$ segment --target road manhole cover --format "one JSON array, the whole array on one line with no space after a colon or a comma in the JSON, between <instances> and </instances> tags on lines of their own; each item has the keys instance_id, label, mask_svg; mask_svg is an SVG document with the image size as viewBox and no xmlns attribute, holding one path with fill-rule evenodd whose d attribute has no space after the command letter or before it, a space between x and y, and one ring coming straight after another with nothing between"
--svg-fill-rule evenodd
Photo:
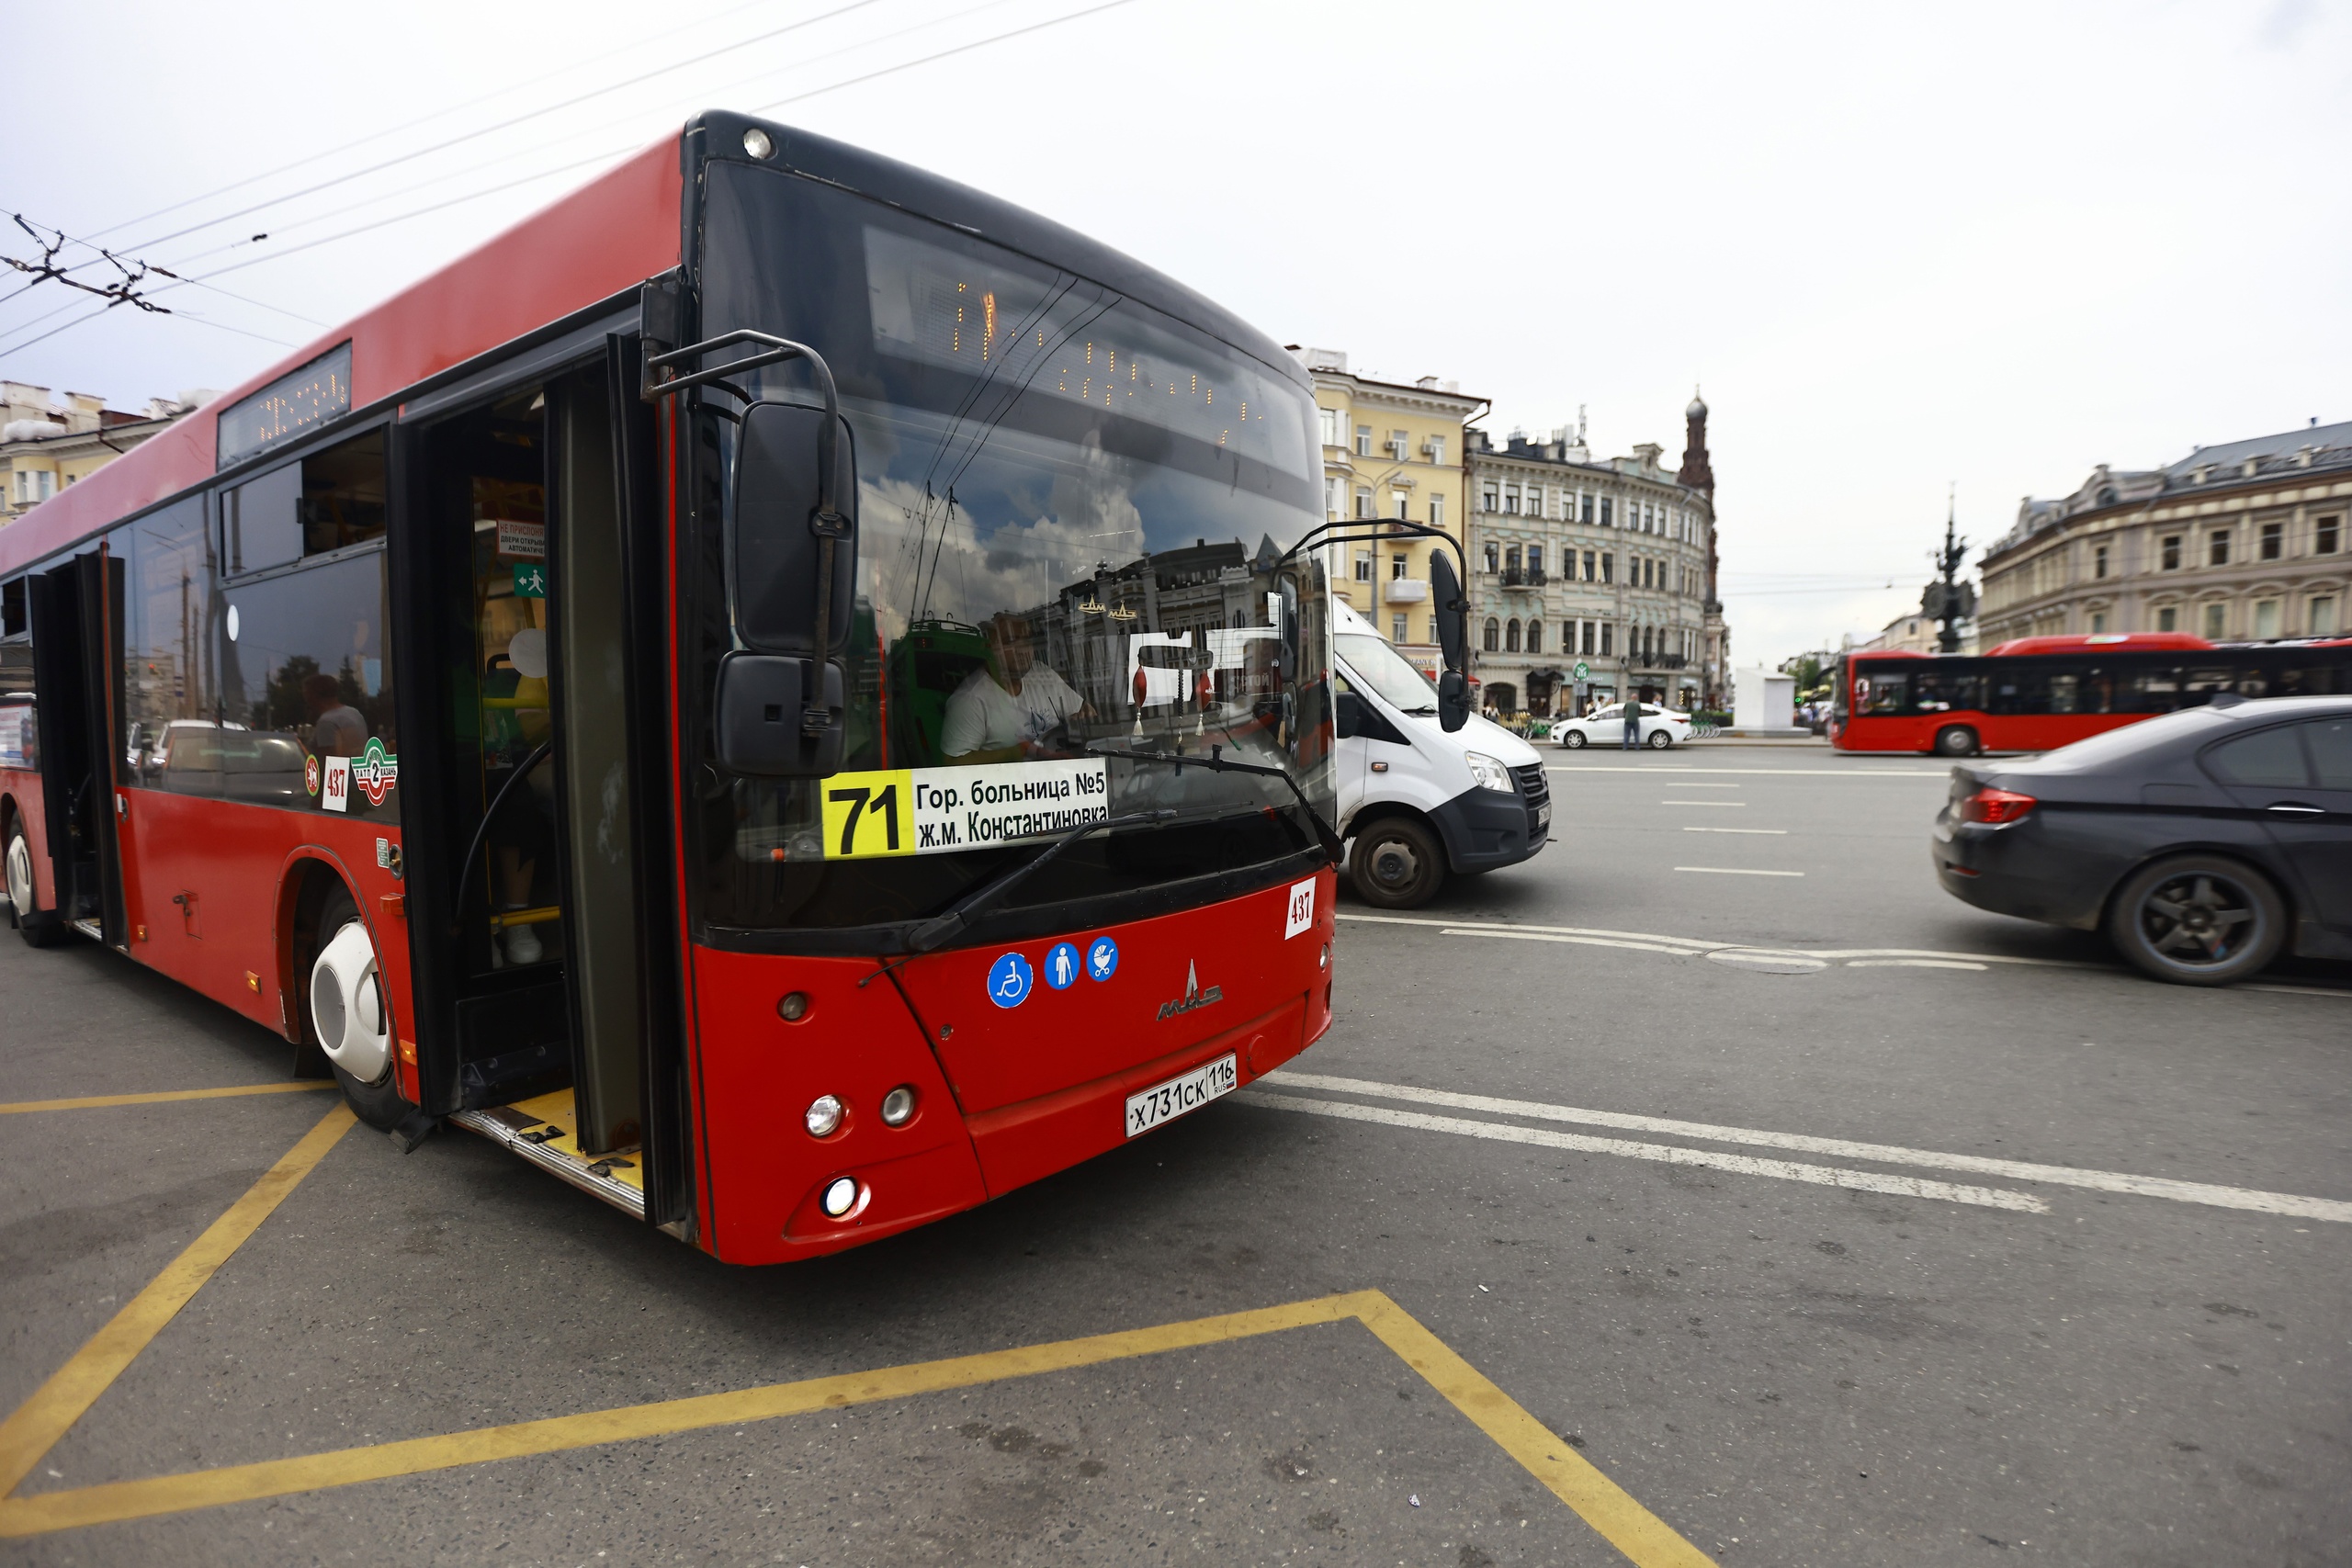
<instances>
[{"instance_id":1,"label":"road manhole cover","mask_svg":"<svg viewBox=\"0 0 2352 1568\"><path fill-rule=\"evenodd\" d=\"M1826 961L1792 954L1729 950L1718 950L1705 954L1710 961L1744 970L1764 974L1794 975L1814 973L1829 967Z\"/></svg>"}]
</instances>

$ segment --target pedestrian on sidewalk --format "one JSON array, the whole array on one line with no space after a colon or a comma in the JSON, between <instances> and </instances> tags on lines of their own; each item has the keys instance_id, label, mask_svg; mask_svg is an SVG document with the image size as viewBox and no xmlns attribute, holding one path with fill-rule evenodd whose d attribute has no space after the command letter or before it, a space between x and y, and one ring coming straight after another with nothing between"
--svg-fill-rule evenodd
<instances>
[{"instance_id":1,"label":"pedestrian on sidewalk","mask_svg":"<svg viewBox=\"0 0 2352 1568\"><path fill-rule=\"evenodd\" d=\"M1629 700L1624 706L1624 723L1623 749L1634 750L1640 746L1640 718L1643 712L1642 705L1638 701Z\"/></svg>"}]
</instances>

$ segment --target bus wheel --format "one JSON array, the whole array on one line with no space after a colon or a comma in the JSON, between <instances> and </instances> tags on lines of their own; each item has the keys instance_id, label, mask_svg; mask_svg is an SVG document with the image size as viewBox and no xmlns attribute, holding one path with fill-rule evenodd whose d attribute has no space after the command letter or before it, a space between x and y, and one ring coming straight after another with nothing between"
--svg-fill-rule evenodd
<instances>
[{"instance_id":1,"label":"bus wheel","mask_svg":"<svg viewBox=\"0 0 2352 1568\"><path fill-rule=\"evenodd\" d=\"M7 824L6 856L6 884L17 929L26 942L36 948L52 946L62 940L65 928L53 913L37 909L32 855L21 822L12 816Z\"/></svg>"},{"instance_id":2,"label":"bus wheel","mask_svg":"<svg viewBox=\"0 0 2352 1568\"><path fill-rule=\"evenodd\" d=\"M391 1029L372 942L349 893L338 884L320 909L318 951L311 966L304 1021L311 1041L325 1055L346 1099L362 1120L381 1130L396 1127L415 1109L401 1095L393 1067Z\"/></svg>"},{"instance_id":3,"label":"bus wheel","mask_svg":"<svg viewBox=\"0 0 2352 1568\"><path fill-rule=\"evenodd\" d=\"M2239 863L2220 856L2190 854L2156 862L2128 880L2116 896L2107 920L2109 937L2131 963L2160 979L2192 985L2222 985L2247 978L2266 967L2284 944L2287 924L2286 906L2267 879Z\"/></svg>"},{"instance_id":4,"label":"bus wheel","mask_svg":"<svg viewBox=\"0 0 2352 1568\"><path fill-rule=\"evenodd\" d=\"M1975 755L1980 748L1979 738L1973 729L1965 726L1951 726L1939 730L1934 741L1934 750L1939 756L1959 757Z\"/></svg>"},{"instance_id":5,"label":"bus wheel","mask_svg":"<svg viewBox=\"0 0 2352 1568\"><path fill-rule=\"evenodd\" d=\"M1356 836L1351 847L1348 862L1351 883L1360 898L1378 908L1414 908L1434 897L1444 880L1447 866L1443 848L1430 830L1410 818L1390 818L1377 822Z\"/></svg>"}]
</instances>

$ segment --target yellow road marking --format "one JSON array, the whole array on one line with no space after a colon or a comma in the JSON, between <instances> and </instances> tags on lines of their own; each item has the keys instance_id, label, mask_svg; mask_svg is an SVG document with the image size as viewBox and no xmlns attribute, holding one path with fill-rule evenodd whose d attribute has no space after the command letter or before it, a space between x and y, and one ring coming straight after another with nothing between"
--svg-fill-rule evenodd
<instances>
[{"instance_id":1,"label":"yellow road marking","mask_svg":"<svg viewBox=\"0 0 2352 1568\"><path fill-rule=\"evenodd\" d=\"M0 1538L16 1538L512 1459L887 1401L1250 1337L1319 1324L1359 1320L1461 1412L1640 1568L1712 1568L1710 1560L1585 1461L1380 1291L1363 1291L1269 1308L881 1370L581 1414L281 1460L40 1494L0 1501Z\"/></svg>"},{"instance_id":2,"label":"yellow road marking","mask_svg":"<svg viewBox=\"0 0 2352 1568\"><path fill-rule=\"evenodd\" d=\"M11 1492L198 1291L323 1157L356 1120L348 1105L339 1102L317 1125L120 1311L0 1426L0 1498ZM0 1514L14 1505L0 1501Z\"/></svg>"},{"instance_id":3,"label":"yellow road marking","mask_svg":"<svg viewBox=\"0 0 2352 1568\"><path fill-rule=\"evenodd\" d=\"M1643 1568L1711 1568L1712 1560L1657 1517L1430 1331L1379 1292L1370 1292L1371 1303L1357 1314L1368 1329L1493 1440L1630 1560Z\"/></svg>"},{"instance_id":4,"label":"yellow road marking","mask_svg":"<svg viewBox=\"0 0 2352 1568\"><path fill-rule=\"evenodd\" d=\"M174 1101L220 1099L248 1096L300 1092L337 1088L333 1079L290 1081L198 1089L59 1099L21 1102L0 1103L0 1114L103 1108Z\"/></svg>"}]
</instances>

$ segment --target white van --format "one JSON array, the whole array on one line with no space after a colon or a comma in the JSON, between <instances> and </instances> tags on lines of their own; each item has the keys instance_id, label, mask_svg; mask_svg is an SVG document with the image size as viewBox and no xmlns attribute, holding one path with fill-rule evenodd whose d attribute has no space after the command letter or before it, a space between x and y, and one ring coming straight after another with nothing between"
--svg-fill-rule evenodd
<instances>
[{"instance_id":1,"label":"white van","mask_svg":"<svg viewBox=\"0 0 2352 1568\"><path fill-rule=\"evenodd\" d=\"M1532 746L1498 726L1476 715L1453 733L1440 727L1438 689L1349 606L1335 603L1338 797L1340 836L1349 841L1347 870L1353 890L1366 902L1387 909L1418 907L1435 896L1449 874L1477 874L1529 859L1547 841L1551 806L1544 762Z\"/></svg>"}]
</instances>

